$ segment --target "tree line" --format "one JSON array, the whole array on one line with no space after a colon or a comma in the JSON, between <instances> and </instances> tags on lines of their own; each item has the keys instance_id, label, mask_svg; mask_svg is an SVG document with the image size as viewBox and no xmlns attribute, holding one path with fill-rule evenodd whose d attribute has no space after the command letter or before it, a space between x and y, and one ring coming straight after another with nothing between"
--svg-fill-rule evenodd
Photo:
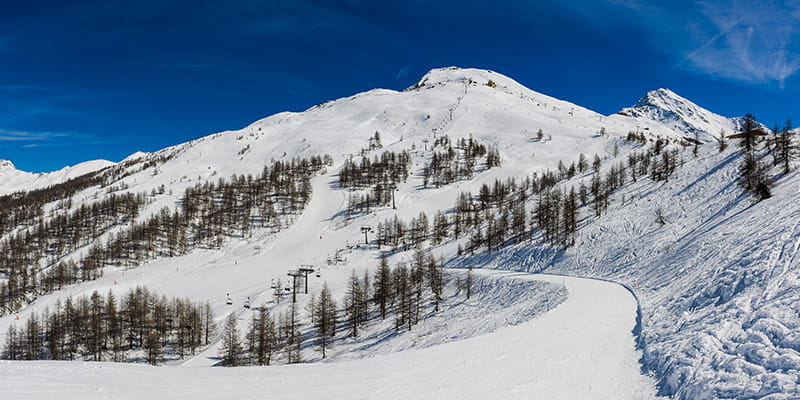
<instances>
[{"instance_id":1,"label":"tree line","mask_svg":"<svg viewBox=\"0 0 800 400\"><path fill-rule=\"evenodd\" d=\"M642 177L648 177L655 181L666 181L683 162L679 149L666 140L659 138L642 150L630 152L626 160L611 165L601 171L602 161L596 153L591 160L583 154L568 166L560 160L557 169L536 172L520 180L512 178L482 184L476 196L469 192L460 192L454 204L448 211L440 211L431 217L422 212L407 222L395 216L378 223L374 242L380 248L387 247L390 252L408 250L428 242L435 245L445 241L468 237L465 247L460 249L459 253L466 251L473 253L483 247L492 252L507 241L514 243L533 238L538 231L544 241L555 246L568 247L574 244L581 218L580 209L587 206L595 217L600 217L608 208L612 194L631 180L635 182ZM580 175L585 174L579 183L568 186L561 183ZM640 143L637 135L632 138Z\"/></svg>"},{"instance_id":2,"label":"tree line","mask_svg":"<svg viewBox=\"0 0 800 400\"><path fill-rule=\"evenodd\" d=\"M41 294L60 289L63 285L99 278L105 265L136 266L156 258L177 256L199 247L220 247L228 237L250 235L253 229L268 227L277 231L289 223L288 218L302 210L311 196L310 178L326 165L325 159L318 157L274 162L256 176L244 175L196 185L187 189L181 199L179 208L174 210L164 208L139 222L134 222L148 200L145 194L111 194L91 205L81 205L77 210L50 219L6 237L0 244L0 272L5 272L7 279L0 283L0 312L9 313ZM79 247L89 246L78 262L68 256ZM104 242L97 237L113 229Z\"/></svg>"},{"instance_id":3,"label":"tree line","mask_svg":"<svg viewBox=\"0 0 800 400\"><path fill-rule=\"evenodd\" d=\"M366 271L360 278L353 270L347 283L345 295L337 303L326 283L320 291L314 295L306 308L305 318L295 303L291 303L286 311L274 317L266 307L252 314L248 330L243 334L239 330L236 316L232 312L228 317L222 332L222 342L219 355L222 364L228 366L253 365L269 365L279 360L289 364L302 362L302 349L314 347L324 359L338 338L359 337L364 328L373 321L393 318L394 330L411 330L420 320L426 307L437 313L443 300L444 290L447 283L442 266L431 254L420 247L415 250L413 262L400 263L394 268L390 268L386 255L382 255L378 267L372 276ZM472 282L468 279L463 282Z\"/></svg>"},{"instance_id":4,"label":"tree line","mask_svg":"<svg viewBox=\"0 0 800 400\"><path fill-rule=\"evenodd\" d=\"M216 334L214 316L208 303L196 303L186 299L160 297L143 286L131 289L118 300L113 291L103 295L95 290L90 296L68 297L63 303L59 300L53 308L28 316L22 326L12 324L7 332L2 355L6 360L77 360L127 362L144 361L154 365L168 359L183 358L196 352L209 344Z\"/></svg>"},{"instance_id":5,"label":"tree line","mask_svg":"<svg viewBox=\"0 0 800 400\"><path fill-rule=\"evenodd\" d=\"M495 148L489 148L471 137L459 139L454 147L448 135L441 135L434 140L430 162L423 169L423 184L426 188L430 184L437 188L457 181L471 178L475 172L481 157L486 157L485 164L487 170L501 165L499 151Z\"/></svg>"},{"instance_id":6,"label":"tree line","mask_svg":"<svg viewBox=\"0 0 800 400\"><path fill-rule=\"evenodd\" d=\"M755 196L758 201L771 197L771 189L774 185L774 181L770 174L770 169L778 167L783 174L788 174L790 170L790 161L797 157L797 146L793 141L792 123L791 118L787 120L781 129L777 124L770 132L766 132L759 127L753 114L749 113L744 116L740 133L736 135L740 140L739 144L741 148L742 158L739 168L740 174L739 184L747 192ZM772 166L768 161L767 156L772 158ZM724 148L720 141L720 149Z\"/></svg>"}]
</instances>

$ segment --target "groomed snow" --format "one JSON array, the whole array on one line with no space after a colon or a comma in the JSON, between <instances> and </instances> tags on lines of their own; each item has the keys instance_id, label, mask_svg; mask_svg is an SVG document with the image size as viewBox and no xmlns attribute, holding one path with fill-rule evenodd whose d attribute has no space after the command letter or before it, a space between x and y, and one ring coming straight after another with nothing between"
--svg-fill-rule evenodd
<instances>
[{"instance_id":1,"label":"groomed snow","mask_svg":"<svg viewBox=\"0 0 800 400\"><path fill-rule=\"evenodd\" d=\"M538 318L515 326L505 327L486 335L417 350L410 350L360 360L326 363L233 368L177 367L169 366L155 367L125 364L70 362L0 362L0 381L4 400L73 399L247 399L260 398L283 399L536 399L648 399L656 397L654 380L639 374L641 352L636 350L633 334L636 314L636 302L630 293L620 285L599 281L567 277L513 273L487 270L476 272L504 279L528 279L566 285L569 295L565 302Z\"/></svg>"}]
</instances>

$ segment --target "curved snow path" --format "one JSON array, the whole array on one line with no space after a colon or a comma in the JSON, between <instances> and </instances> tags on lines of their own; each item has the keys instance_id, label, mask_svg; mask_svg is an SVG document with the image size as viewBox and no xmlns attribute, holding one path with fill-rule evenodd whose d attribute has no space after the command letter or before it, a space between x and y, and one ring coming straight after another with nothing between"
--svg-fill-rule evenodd
<instances>
[{"instance_id":1,"label":"curved snow path","mask_svg":"<svg viewBox=\"0 0 800 400\"><path fill-rule=\"evenodd\" d=\"M631 294L621 286L611 283L586 279L545 275L534 275L488 270L476 273L504 275L566 284L570 294L565 302L539 318L486 335L424 349L407 351L379 357L347 362L233 368L149 367L144 365L60 362L0 362L0 379L4 399L107 399L139 399L148 397L163 399L250 399L254 398L307 399L311 398L344 399L646 399L655 397L655 381L640 374L639 357L631 331L635 325L636 303Z\"/></svg>"}]
</instances>

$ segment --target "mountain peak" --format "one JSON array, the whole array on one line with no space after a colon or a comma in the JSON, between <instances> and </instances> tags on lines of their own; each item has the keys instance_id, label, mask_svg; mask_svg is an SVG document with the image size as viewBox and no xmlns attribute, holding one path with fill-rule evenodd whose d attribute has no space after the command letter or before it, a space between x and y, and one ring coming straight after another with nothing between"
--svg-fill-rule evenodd
<instances>
[{"instance_id":1,"label":"mountain peak","mask_svg":"<svg viewBox=\"0 0 800 400\"><path fill-rule=\"evenodd\" d=\"M652 106L666 108L671 108L677 105L686 105L691 108L693 107L700 108L691 101L666 88L660 88L648 92L645 96L639 99L636 106Z\"/></svg>"},{"instance_id":2,"label":"mountain peak","mask_svg":"<svg viewBox=\"0 0 800 400\"><path fill-rule=\"evenodd\" d=\"M14 165L11 161L2 159L0 159L0 170L9 169L16 169Z\"/></svg>"},{"instance_id":3,"label":"mountain peak","mask_svg":"<svg viewBox=\"0 0 800 400\"><path fill-rule=\"evenodd\" d=\"M438 68L432 69L425 74L412 88L417 88L453 82L465 84L471 82L486 84L491 80L496 83L499 81L512 81L511 79L493 71L480 69L468 68L463 68L452 66L450 67Z\"/></svg>"},{"instance_id":4,"label":"mountain peak","mask_svg":"<svg viewBox=\"0 0 800 400\"><path fill-rule=\"evenodd\" d=\"M688 139L692 139L696 136L701 142L712 142L721 130L732 133L736 128L737 124L736 120L719 115L701 107L671 90L663 88L650 91L636 102L634 106L622 109L617 113L625 116L652 120L660 122L683 135Z\"/></svg>"}]
</instances>

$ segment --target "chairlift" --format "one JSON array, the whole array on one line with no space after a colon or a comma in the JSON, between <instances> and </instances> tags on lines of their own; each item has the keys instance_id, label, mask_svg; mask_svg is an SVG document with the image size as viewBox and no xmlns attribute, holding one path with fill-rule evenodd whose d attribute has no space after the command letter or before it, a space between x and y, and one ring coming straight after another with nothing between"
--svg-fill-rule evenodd
<instances>
[{"instance_id":1,"label":"chairlift","mask_svg":"<svg viewBox=\"0 0 800 400\"><path fill-rule=\"evenodd\" d=\"M228 305L232 305L233 303L232 299L229 296L226 301L227 306Z\"/></svg>"},{"instance_id":2,"label":"chairlift","mask_svg":"<svg viewBox=\"0 0 800 400\"><path fill-rule=\"evenodd\" d=\"M251 308L250 303L249 297L248 297L243 306L244 308L249 309Z\"/></svg>"},{"instance_id":3,"label":"chairlift","mask_svg":"<svg viewBox=\"0 0 800 400\"><path fill-rule=\"evenodd\" d=\"M321 277L321 274L318 270L316 273L316 277L318 278Z\"/></svg>"}]
</instances>

